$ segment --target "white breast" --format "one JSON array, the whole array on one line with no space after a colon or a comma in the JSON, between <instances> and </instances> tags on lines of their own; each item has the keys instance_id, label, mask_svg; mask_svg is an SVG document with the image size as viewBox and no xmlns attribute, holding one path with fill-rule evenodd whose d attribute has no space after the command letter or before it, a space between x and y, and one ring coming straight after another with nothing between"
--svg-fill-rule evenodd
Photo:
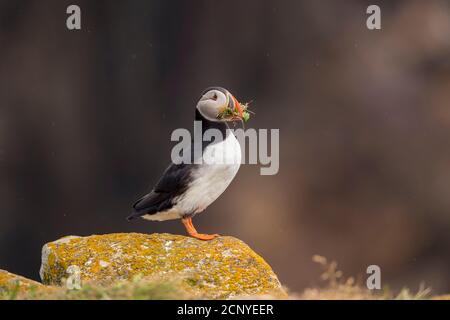
<instances>
[{"instance_id":1,"label":"white breast","mask_svg":"<svg viewBox=\"0 0 450 320\"><path fill-rule=\"evenodd\" d=\"M176 200L176 209L184 214L191 213L198 213L204 210L224 192L235 176L239 169L241 161L241 151L239 143L231 132L226 139L221 142L209 145L204 151L203 156L204 161L193 174L193 178L185 193Z\"/></svg>"}]
</instances>

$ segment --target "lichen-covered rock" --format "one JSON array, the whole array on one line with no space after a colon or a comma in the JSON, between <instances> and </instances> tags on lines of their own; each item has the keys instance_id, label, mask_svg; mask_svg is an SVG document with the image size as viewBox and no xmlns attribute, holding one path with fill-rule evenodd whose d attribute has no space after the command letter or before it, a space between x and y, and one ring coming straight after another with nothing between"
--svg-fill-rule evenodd
<instances>
[{"instance_id":1,"label":"lichen-covered rock","mask_svg":"<svg viewBox=\"0 0 450 320\"><path fill-rule=\"evenodd\" d=\"M282 297L286 295L271 267L258 255L243 242L233 237L220 237L207 242L183 236L166 234L142 234L131 233L123 234L94 235L87 237L68 237L46 244L43 248L40 275L44 284L61 285L63 280L73 274L74 269L78 271L82 282L94 282L98 284L107 284L120 280L129 280L136 276L177 278L181 279L186 288L202 295L207 298L229 298L245 295L256 295L269 294ZM69 268L70 274L66 273Z\"/></svg>"},{"instance_id":2,"label":"lichen-covered rock","mask_svg":"<svg viewBox=\"0 0 450 320\"><path fill-rule=\"evenodd\" d=\"M43 285L37 282L9 272L0 269L0 293L14 293L26 291L32 289L36 289L44 287Z\"/></svg>"}]
</instances>

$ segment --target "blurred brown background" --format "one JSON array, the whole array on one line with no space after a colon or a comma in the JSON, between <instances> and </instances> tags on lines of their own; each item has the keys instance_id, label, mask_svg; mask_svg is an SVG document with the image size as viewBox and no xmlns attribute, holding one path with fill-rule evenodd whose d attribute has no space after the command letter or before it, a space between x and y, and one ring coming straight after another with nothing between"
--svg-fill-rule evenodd
<instances>
[{"instance_id":1,"label":"blurred brown background","mask_svg":"<svg viewBox=\"0 0 450 320\"><path fill-rule=\"evenodd\" d=\"M160 232L185 233L180 221L157 223L125 220L133 201L151 188L170 160L170 134L176 127L192 128L195 102L204 88L216 84L227 88L243 101L254 100L253 108L257 113L247 126L257 128L280 128L280 173L274 176L259 176L259 166L244 165L226 194L195 219L200 231L238 236L268 260L284 284L295 291L320 283L318 267L310 261L315 253L337 260L346 275L364 275L367 265L381 265L383 283L395 288L407 285L415 290L422 281L439 293L450 290L450 1L335 1L331 0L277 1L16 1L0 1L0 268L37 279L42 244L68 234L85 235L115 232ZM82 9L82 31L66 30L66 6L75 3ZM369 31L366 27L366 7L377 3L382 9L382 31Z\"/></svg>"}]
</instances>

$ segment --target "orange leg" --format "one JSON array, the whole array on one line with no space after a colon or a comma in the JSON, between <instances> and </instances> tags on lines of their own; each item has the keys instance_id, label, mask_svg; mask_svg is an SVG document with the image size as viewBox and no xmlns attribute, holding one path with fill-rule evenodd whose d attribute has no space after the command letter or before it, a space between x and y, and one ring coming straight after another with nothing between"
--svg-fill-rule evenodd
<instances>
[{"instance_id":1,"label":"orange leg","mask_svg":"<svg viewBox=\"0 0 450 320\"><path fill-rule=\"evenodd\" d=\"M219 236L218 234L208 235L210 234L199 234L193 225L192 220L192 218L183 218L182 221L189 235L197 239L202 240L211 240Z\"/></svg>"}]
</instances>

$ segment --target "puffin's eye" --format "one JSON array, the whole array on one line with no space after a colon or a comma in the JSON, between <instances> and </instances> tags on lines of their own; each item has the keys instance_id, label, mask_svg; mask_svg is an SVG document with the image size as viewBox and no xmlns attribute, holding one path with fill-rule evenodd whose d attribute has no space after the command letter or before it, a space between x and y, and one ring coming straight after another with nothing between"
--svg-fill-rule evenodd
<instances>
[{"instance_id":1,"label":"puffin's eye","mask_svg":"<svg viewBox=\"0 0 450 320\"><path fill-rule=\"evenodd\" d=\"M214 93L212 99L213 100L215 100L213 101L217 100L218 97L216 93Z\"/></svg>"}]
</instances>

